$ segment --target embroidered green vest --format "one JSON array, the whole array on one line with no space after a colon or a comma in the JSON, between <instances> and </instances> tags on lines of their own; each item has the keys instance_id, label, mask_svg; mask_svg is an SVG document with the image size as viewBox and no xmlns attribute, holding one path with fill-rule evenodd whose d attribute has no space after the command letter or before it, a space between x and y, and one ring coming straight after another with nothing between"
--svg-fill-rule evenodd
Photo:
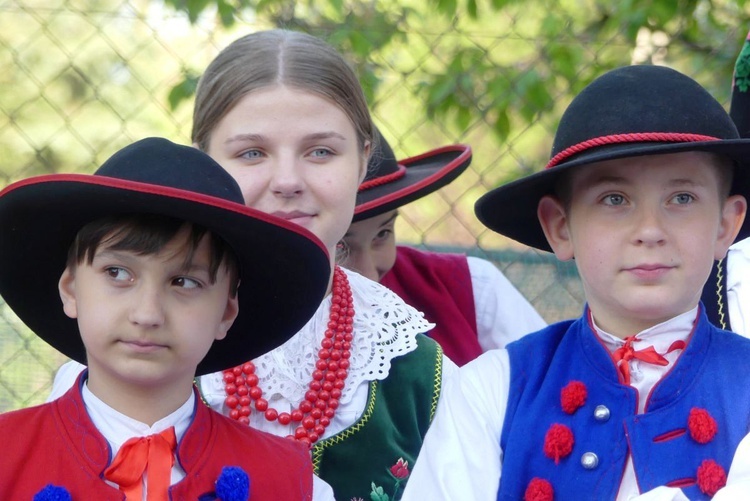
<instances>
[{"instance_id":1,"label":"embroidered green vest","mask_svg":"<svg viewBox=\"0 0 750 501\"><path fill-rule=\"evenodd\" d=\"M416 459L426 432L434 416L440 391L442 378L442 350L436 342L422 335L418 335L418 348L412 352L392 360L389 375L385 380L370 382L367 403L362 417L350 427L337 434L315 444L312 453L314 472L332 486L337 500L349 501L354 498L396 501L400 498L407 479L400 480L389 470L401 458L407 462L410 470ZM372 489L388 496L370 496Z\"/></svg>"}]
</instances>

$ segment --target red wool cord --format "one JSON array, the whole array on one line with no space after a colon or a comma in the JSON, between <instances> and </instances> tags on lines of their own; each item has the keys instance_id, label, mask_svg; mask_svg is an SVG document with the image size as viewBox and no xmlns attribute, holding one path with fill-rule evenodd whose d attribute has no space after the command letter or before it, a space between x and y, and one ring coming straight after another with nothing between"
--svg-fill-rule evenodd
<instances>
[{"instance_id":1,"label":"red wool cord","mask_svg":"<svg viewBox=\"0 0 750 501\"><path fill-rule=\"evenodd\" d=\"M332 301L327 328L318 353L318 358L306 396L291 413L280 412L270 407L267 400L263 398L263 391L258 385L259 379L255 372L255 364L251 362L223 371L226 395L225 402L230 411L229 417L248 425L253 404L256 411L263 412L267 421L276 421L285 426L292 422L299 423L293 435L286 437L305 443L310 447L322 436L336 413L348 373L351 343L353 336L353 324L354 312L351 289L346 275L340 267L336 266L334 271L332 293Z\"/></svg>"},{"instance_id":2,"label":"red wool cord","mask_svg":"<svg viewBox=\"0 0 750 501\"><path fill-rule=\"evenodd\" d=\"M397 171L383 176L362 182L358 188L358 192L362 192L372 188L378 186L392 182L396 180L404 177L406 173L406 166L399 164Z\"/></svg>"},{"instance_id":3,"label":"red wool cord","mask_svg":"<svg viewBox=\"0 0 750 501\"><path fill-rule=\"evenodd\" d=\"M598 137L587 140L569 147L554 156L549 162L545 168L549 169L559 164L564 160L576 154L596 147L616 144L646 142L679 143L692 142L716 141L720 138L696 134L682 133L653 132L649 133L640 133L618 134Z\"/></svg>"}]
</instances>

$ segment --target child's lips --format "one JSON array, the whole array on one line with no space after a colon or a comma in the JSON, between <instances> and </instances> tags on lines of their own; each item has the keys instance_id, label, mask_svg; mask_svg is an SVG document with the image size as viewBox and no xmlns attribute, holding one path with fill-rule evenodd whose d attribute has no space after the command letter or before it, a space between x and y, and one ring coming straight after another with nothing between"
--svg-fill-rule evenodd
<instances>
[{"instance_id":1,"label":"child's lips","mask_svg":"<svg viewBox=\"0 0 750 501\"><path fill-rule=\"evenodd\" d=\"M301 226L305 226L313 218L313 214L301 211L276 211L271 214Z\"/></svg>"},{"instance_id":2,"label":"child's lips","mask_svg":"<svg viewBox=\"0 0 750 501\"><path fill-rule=\"evenodd\" d=\"M151 353L166 348L166 345L152 341L144 340L121 340L120 343L124 345L128 348L136 352L141 353Z\"/></svg>"},{"instance_id":3,"label":"child's lips","mask_svg":"<svg viewBox=\"0 0 750 501\"><path fill-rule=\"evenodd\" d=\"M641 264L624 269L624 270L642 279L654 279L661 278L675 267L671 265L655 264Z\"/></svg>"}]
</instances>

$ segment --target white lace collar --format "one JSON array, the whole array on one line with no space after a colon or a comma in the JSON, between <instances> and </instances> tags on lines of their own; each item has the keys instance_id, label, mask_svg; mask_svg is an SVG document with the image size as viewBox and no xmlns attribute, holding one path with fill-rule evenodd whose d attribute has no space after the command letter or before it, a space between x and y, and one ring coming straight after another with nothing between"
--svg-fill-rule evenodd
<instances>
[{"instance_id":1,"label":"white lace collar","mask_svg":"<svg viewBox=\"0 0 750 501\"><path fill-rule=\"evenodd\" d=\"M377 283L349 270L345 270L352 290L355 314L349 373L340 403L348 403L355 389L364 381L383 380L388 376L392 359L417 349L415 335L429 331L434 325L425 320L423 314L405 303L393 292ZM278 348L255 359L256 371L265 397L271 400L280 397L292 402L298 402L303 399L309 384L328 320L331 301L330 294L322 302L312 319L294 337Z\"/></svg>"}]
</instances>

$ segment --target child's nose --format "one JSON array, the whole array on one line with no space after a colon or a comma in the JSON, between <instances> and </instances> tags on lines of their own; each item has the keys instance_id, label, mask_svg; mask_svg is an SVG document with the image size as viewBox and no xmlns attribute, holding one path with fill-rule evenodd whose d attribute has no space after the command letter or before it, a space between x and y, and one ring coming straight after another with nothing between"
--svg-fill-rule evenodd
<instances>
[{"instance_id":1,"label":"child's nose","mask_svg":"<svg viewBox=\"0 0 750 501\"><path fill-rule=\"evenodd\" d=\"M660 245L664 243L666 239L666 229L663 211L658 207L641 207L638 211L638 217L636 220L636 239L639 244L652 245Z\"/></svg>"},{"instance_id":2,"label":"child's nose","mask_svg":"<svg viewBox=\"0 0 750 501\"><path fill-rule=\"evenodd\" d=\"M293 158L279 158L277 164L274 168L270 185L272 192L276 195L283 197L292 197L300 194L303 190L304 186L304 182L300 167Z\"/></svg>"},{"instance_id":3,"label":"child's nose","mask_svg":"<svg viewBox=\"0 0 750 501\"><path fill-rule=\"evenodd\" d=\"M130 311L130 321L139 325L148 327L161 325L165 318L162 293L154 288L141 288Z\"/></svg>"}]
</instances>

